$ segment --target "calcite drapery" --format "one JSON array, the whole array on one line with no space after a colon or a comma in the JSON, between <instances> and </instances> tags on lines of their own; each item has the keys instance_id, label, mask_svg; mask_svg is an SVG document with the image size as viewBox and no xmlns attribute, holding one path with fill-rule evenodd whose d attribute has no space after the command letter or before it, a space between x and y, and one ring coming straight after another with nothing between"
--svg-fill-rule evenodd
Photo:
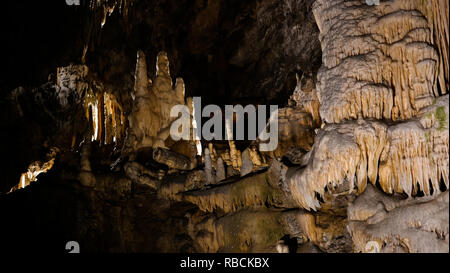
<instances>
[{"instance_id":1,"label":"calcite drapery","mask_svg":"<svg viewBox=\"0 0 450 273\"><path fill-rule=\"evenodd\" d=\"M360 119L356 121L349 121L325 126L316 137L313 149L303 157L303 166L290 169L286 176L286 180L292 194L302 207L315 210L321 207L316 194L323 196L333 194L333 189L343 185L348 188L347 192L361 193L365 188L368 179L373 184L379 181L381 188L388 193L405 193L409 196L414 196L422 192L427 195L440 191L441 178L448 190L449 184L449 141L448 136L449 121L448 94L437 99L434 104L423 110L418 117L405 122L388 125L380 121Z\"/></svg>"},{"instance_id":2,"label":"calcite drapery","mask_svg":"<svg viewBox=\"0 0 450 273\"><path fill-rule=\"evenodd\" d=\"M344 119L357 118L360 113L365 118L401 120L408 119L416 115L419 110L431 104L433 100L433 91L436 67L439 57L432 45L433 39L426 16L417 11L418 1L395 1L383 2L377 6L367 6L364 1L327 1L317 0L314 5L313 10L319 30L323 54L322 60L323 64L318 73L318 85L319 97L321 104L320 113L323 121L337 123Z\"/></svg>"},{"instance_id":3,"label":"calcite drapery","mask_svg":"<svg viewBox=\"0 0 450 273\"><path fill-rule=\"evenodd\" d=\"M315 210L320 208L319 196L326 200L342 193L361 193L365 188L368 179L373 184L379 182L382 189L388 193L404 193L411 197L420 194L430 195L439 192L443 181L447 189L449 185L448 160L449 145L448 94L434 99L436 84L436 68L439 63L439 56L433 46L432 26L443 22L428 18L418 10L423 10L418 1L393 1L383 2L378 6L368 6L362 1L327 1L317 0L314 5L314 12L319 29L323 53L323 63L318 75L317 89L320 102L320 117L328 124L317 134L312 150L301 158L302 166L288 170L286 181L293 196L302 207ZM433 4L442 2L432 0Z\"/></svg>"}]
</instances>

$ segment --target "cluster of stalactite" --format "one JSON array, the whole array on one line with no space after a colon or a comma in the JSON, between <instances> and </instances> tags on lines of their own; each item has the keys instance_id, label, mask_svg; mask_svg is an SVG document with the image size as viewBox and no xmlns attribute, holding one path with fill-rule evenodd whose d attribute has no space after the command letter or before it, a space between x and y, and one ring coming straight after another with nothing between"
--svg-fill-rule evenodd
<instances>
[{"instance_id":1,"label":"cluster of stalactite","mask_svg":"<svg viewBox=\"0 0 450 273\"><path fill-rule=\"evenodd\" d=\"M125 132L125 116L121 105L112 92L106 92L102 84L94 80L89 80L88 77L89 70L87 66L83 65L71 65L66 67L61 67L57 69L57 86L62 90L68 90L65 92L76 92L83 100L86 118L89 123L90 131L89 129L90 136L87 136L90 141L98 141L103 144L109 144L120 141L123 137ZM76 141L74 138L74 145Z\"/></svg>"},{"instance_id":2,"label":"cluster of stalactite","mask_svg":"<svg viewBox=\"0 0 450 273\"><path fill-rule=\"evenodd\" d=\"M303 165L290 172L287 180L292 193L302 207L315 210L320 208L319 196L326 199L325 195L336 195L332 189L346 187L346 193L363 193L368 180L374 184L378 182L386 193L404 193L411 197L420 194L430 195L441 191L441 180L447 190L449 178L448 167L449 153L448 130L448 99L447 90L435 93L438 68L443 65L433 43L445 44L445 34L440 42L433 39L433 26L445 24L438 18L430 19L420 12L419 2L413 1L396 1L384 2L377 6L368 6L362 1L319 1L315 1L314 12L319 29L323 53L323 65L319 71L317 87L320 103L320 116L327 123L315 138L313 149L304 158ZM429 1L426 7L433 10L442 3L444 10L446 5L441 1Z\"/></svg>"},{"instance_id":3,"label":"cluster of stalactite","mask_svg":"<svg viewBox=\"0 0 450 273\"><path fill-rule=\"evenodd\" d=\"M104 88L102 84L97 81L88 79L89 70L87 66L83 65L71 65L66 67L61 67L57 69L57 85L60 90L66 90L67 93L76 92L83 100L86 118L90 127L88 139L91 141L98 141L103 144L109 144L121 141L125 132L125 117L123 109L121 105L114 95L112 91L107 92ZM73 144L78 143L83 140L74 140Z\"/></svg>"},{"instance_id":4,"label":"cluster of stalactite","mask_svg":"<svg viewBox=\"0 0 450 273\"><path fill-rule=\"evenodd\" d=\"M62 109L75 106L70 104L78 104L75 108L79 107L82 111L74 113L84 115L84 117L76 118L76 122L71 125L61 125L64 126L74 126L74 128L69 128L73 134L70 141L61 140L55 135L56 146L51 146L46 148L48 151L45 157L40 160L33 161L29 166L28 170L22 174L18 184L11 189L12 191L26 187L32 182L36 181L39 174L49 171L52 167L58 153L61 149L78 149L81 143L88 143L96 141L101 145L111 145L119 147L123 142L125 135L126 122L124 112L121 104L112 92L107 92L101 83L90 78L88 66L72 64L68 66L57 68L55 85L50 86L55 93L59 104ZM71 147L65 147L63 143L69 142ZM41 143L45 146L49 146L49 144ZM87 124L75 124L78 122ZM87 131L82 130L87 127ZM62 135L61 138L67 137Z\"/></svg>"},{"instance_id":5,"label":"cluster of stalactite","mask_svg":"<svg viewBox=\"0 0 450 273\"><path fill-rule=\"evenodd\" d=\"M121 141L125 133L126 122L122 107L113 94L100 91L96 93L91 89L86 90L84 106L86 117L90 125L91 141L98 141L104 144L110 144Z\"/></svg>"}]
</instances>

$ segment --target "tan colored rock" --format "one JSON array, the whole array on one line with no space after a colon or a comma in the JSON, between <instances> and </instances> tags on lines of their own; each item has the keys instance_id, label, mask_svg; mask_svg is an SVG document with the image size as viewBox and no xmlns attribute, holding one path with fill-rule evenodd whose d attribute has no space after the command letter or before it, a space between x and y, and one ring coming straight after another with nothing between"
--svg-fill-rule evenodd
<instances>
[{"instance_id":1,"label":"tan colored rock","mask_svg":"<svg viewBox=\"0 0 450 273\"><path fill-rule=\"evenodd\" d=\"M252 172L254 167L250 156L250 152L249 149L246 149L242 154L242 165L240 169L240 175L243 176L244 176Z\"/></svg>"},{"instance_id":2,"label":"tan colored rock","mask_svg":"<svg viewBox=\"0 0 450 273\"><path fill-rule=\"evenodd\" d=\"M303 109L307 112L311 114L313 120L317 122L320 121L319 109L320 103L317 94L315 78L312 74L304 74L300 77L296 73L297 84L295 89L289 100L289 105L292 106L298 107Z\"/></svg>"},{"instance_id":3,"label":"tan colored rock","mask_svg":"<svg viewBox=\"0 0 450 273\"><path fill-rule=\"evenodd\" d=\"M320 115L325 122L338 123L345 119L356 119L360 113L365 118L403 120L412 118L423 108L432 104L434 94L433 90L439 56L432 45L432 31L424 14L417 11L418 1L394 1L382 2L377 6L368 6L362 1L334 1L316 0L313 10L320 33L323 63L318 75L317 88L321 104Z\"/></svg>"},{"instance_id":4,"label":"tan colored rock","mask_svg":"<svg viewBox=\"0 0 450 273\"><path fill-rule=\"evenodd\" d=\"M307 246L300 251L307 252L319 252L317 248L332 252L342 252L351 250L351 241L346 230L347 222L346 218L322 215L317 216L297 210L284 211L280 210L254 209L249 208L217 218L212 214L206 214L199 212L189 218L190 222L188 226L189 234L194 241L198 252L253 252L290 253L289 248L283 238L290 237L298 243L300 247Z\"/></svg>"},{"instance_id":5,"label":"tan colored rock","mask_svg":"<svg viewBox=\"0 0 450 273\"><path fill-rule=\"evenodd\" d=\"M27 172L22 173L18 184L11 188L10 192L20 189L24 188L29 185L33 182L37 181L37 178L39 174L48 172L53 166L55 162L56 156L59 152L59 149L53 146L46 155L44 160L40 160L32 162L29 166Z\"/></svg>"},{"instance_id":6,"label":"tan colored rock","mask_svg":"<svg viewBox=\"0 0 450 273\"><path fill-rule=\"evenodd\" d=\"M183 200L184 200L197 205L202 211L211 212L218 210L225 213L234 212L240 209L252 207L255 208L270 205L281 207L286 206L291 208L293 204L289 204L289 198L286 197L280 188L274 187L270 184L267 173L261 173L259 174L251 175L236 181L227 182L211 188L199 191L194 191L183 193Z\"/></svg>"},{"instance_id":7,"label":"tan colored rock","mask_svg":"<svg viewBox=\"0 0 450 273\"><path fill-rule=\"evenodd\" d=\"M265 253L269 252L276 253L279 240L288 232L284 227L285 218L287 214L293 214L288 212L260 210L245 210L232 214L220 218L216 218L211 215L205 215L197 219L193 216L190 225L191 235L199 252L228 252L232 253L243 252L261 252Z\"/></svg>"},{"instance_id":8,"label":"tan colored rock","mask_svg":"<svg viewBox=\"0 0 450 273\"><path fill-rule=\"evenodd\" d=\"M204 152L204 156L205 168L204 168L206 179L209 184L211 184L215 183L215 174L213 173L212 160L210 152L211 151L207 148L205 148Z\"/></svg>"},{"instance_id":9,"label":"tan colored rock","mask_svg":"<svg viewBox=\"0 0 450 273\"><path fill-rule=\"evenodd\" d=\"M377 177L383 190L388 193L404 193L410 196L416 196L421 190L426 195L432 195L431 186L435 194L440 191L440 182L442 178L448 190L449 183L448 162L449 149L448 132L448 95L438 98L433 105L422 110L419 117L403 123L394 124L390 126L378 121L360 119L356 121L343 122L339 124L330 124L321 129L316 137L313 149L303 157L303 166L289 169L286 175L286 181L292 195L303 208L316 210L321 207L316 194L325 199L335 195L354 193L361 193L366 188L367 179L375 185Z\"/></svg>"},{"instance_id":10,"label":"tan colored rock","mask_svg":"<svg viewBox=\"0 0 450 273\"><path fill-rule=\"evenodd\" d=\"M320 124L315 122L311 114L305 111L305 109L300 107L286 107L278 110L278 145L276 149L273 153L273 155L280 158L291 150L299 147L306 150L310 150L314 139L314 128L318 128Z\"/></svg>"},{"instance_id":11,"label":"tan colored rock","mask_svg":"<svg viewBox=\"0 0 450 273\"><path fill-rule=\"evenodd\" d=\"M117 99L113 94L105 93L104 96L104 112L105 112L104 116L105 120L104 119L105 127L105 144L109 144L113 143L118 142L125 136L125 118L123 109L121 105Z\"/></svg>"},{"instance_id":12,"label":"tan colored rock","mask_svg":"<svg viewBox=\"0 0 450 273\"><path fill-rule=\"evenodd\" d=\"M365 192L355 200L353 204L349 206L348 210L349 224L349 230L352 236L355 252L407 252L411 253L424 252L449 252L449 192L440 193L434 198L431 197L402 199L385 195L374 187L369 185Z\"/></svg>"},{"instance_id":13,"label":"tan colored rock","mask_svg":"<svg viewBox=\"0 0 450 273\"><path fill-rule=\"evenodd\" d=\"M190 172L183 174L174 174L166 176L161 182L160 186L157 191L159 198L177 201L182 201L184 192L195 190L202 190L208 184L204 170L194 170Z\"/></svg>"},{"instance_id":14,"label":"tan colored rock","mask_svg":"<svg viewBox=\"0 0 450 273\"><path fill-rule=\"evenodd\" d=\"M409 196L415 196L419 190L424 192L425 195L430 195L433 188L434 192L439 191L441 178L448 189L449 185L449 126L448 95L439 98L433 105L422 111L421 116L418 120L414 120L389 127L388 133L389 137L389 146L385 148L380 159L380 167L379 176L380 184L384 191L388 193L399 192L404 192Z\"/></svg>"},{"instance_id":15,"label":"tan colored rock","mask_svg":"<svg viewBox=\"0 0 450 273\"><path fill-rule=\"evenodd\" d=\"M226 172L224 163L221 157L219 157L216 163L217 166L216 171L216 179L217 181L221 181L225 179L226 177Z\"/></svg>"},{"instance_id":16,"label":"tan colored rock","mask_svg":"<svg viewBox=\"0 0 450 273\"><path fill-rule=\"evenodd\" d=\"M230 159L232 163L232 167L237 170L241 170L240 169L242 165L242 160L241 151L237 150L235 145L235 141L234 140L230 140L229 142L230 152Z\"/></svg>"},{"instance_id":17,"label":"tan colored rock","mask_svg":"<svg viewBox=\"0 0 450 273\"><path fill-rule=\"evenodd\" d=\"M83 65L78 65L72 64L65 67L58 67L56 73L57 77L56 81L58 97L62 106L69 104L68 97L72 91L76 91L81 98L83 92L89 88L89 84L86 78L88 74L89 70L87 66Z\"/></svg>"},{"instance_id":18,"label":"tan colored rock","mask_svg":"<svg viewBox=\"0 0 450 273\"><path fill-rule=\"evenodd\" d=\"M320 104L318 99L315 80L313 75L309 74L303 74L300 79L296 74L297 84L289 101L287 107L278 110L278 145L274 152L264 153L272 157L280 158L300 149L304 151L309 151L312 146L315 134L314 129L319 128L321 123L321 119L319 115L319 108Z\"/></svg>"},{"instance_id":19,"label":"tan colored rock","mask_svg":"<svg viewBox=\"0 0 450 273\"><path fill-rule=\"evenodd\" d=\"M182 79L178 77L174 87L170 76L169 63L166 53L159 52L156 63L156 76L153 82L147 77L147 69L145 55L142 51L138 51L135 78L135 88L133 110L129 117L129 122L130 126L128 134L128 146L135 150L145 147L165 147L164 141L169 137L171 123L177 118L170 118L170 111L174 105L185 105L184 90L184 83Z\"/></svg>"}]
</instances>

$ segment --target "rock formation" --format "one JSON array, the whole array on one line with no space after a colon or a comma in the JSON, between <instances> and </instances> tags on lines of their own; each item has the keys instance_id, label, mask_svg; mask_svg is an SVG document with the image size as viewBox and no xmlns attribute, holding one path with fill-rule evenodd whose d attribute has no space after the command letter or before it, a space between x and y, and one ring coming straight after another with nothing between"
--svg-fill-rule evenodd
<instances>
[{"instance_id":1,"label":"rock formation","mask_svg":"<svg viewBox=\"0 0 450 273\"><path fill-rule=\"evenodd\" d=\"M448 191L438 194L431 198L401 199L384 195L372 186L368 186L365 192L355 200L355 202L349 206L348 212L349 222L349 228L355 247L354 251L359 252L369 252L371 244L376 248L376 252L390 253L394 252L403 253L449 252L449 237L449 222Z\"/></svg>"},{"instance_id":2,"label":"rock formation","mask_svg":"<svg viewBox=\"0 0 450 273\"><path fill-rule=\"evenodd\" d=\"M128 144L132 149L136 150L147 147L165 147L164 141L169 137L171 121L176 118L170 118L170 111L173 105L185 104L184 95L185 97L184 83L182 79L178 78L174 87L170 75L169 61L165 52L158 53L156 63L156 76L154 81L150 80L147 75L146 55L140 50L137 55L137 59L135 76L134 97L133 110L129 118L129 129L127 139Z\"/></svg>"},{"instance_id":3,"label":"rock formation","mask_svg":"<svg viewBox=\"0 0 450 273\"><path fill-rule=\"evenodd\" d=\"M400 0L370 8L359 2L341 2L315 1L314 11L319 28L323 52L323 64L318 73L318 87L320 102L320 115L327 124L316 136L313 149L304 158L304 166L290 172L287 178L291 191L303 208L315 210L320 207L316 194L323 197L327 188L327 195L332 195L335 188L345 188L346 194L363 192L368 179L374 185L377 181L386 193L404 193L415 196L419 191L427 195L439 191L441 178L448 188L448 95L434 98L433 85L437 62L437 54L431 44L431 33L425 16L414 10L413 2L406 4ZM351 94L355 89L359 94ZM395 26L397 31L389 30ZM405 123L397 121L408 119ZM341 33L352 34L347 36Z\"/></svg>"},{"instance_id":4,"label":"rock formation","mask_svg":"<svg viewBox=\"0 0 450 273\"><path fill-rule=\"evenodd\" d=\"M387 1L344 0L180 1L176 6L162 0L152 2L134 1L90 1L83 16L75 10L71 17L87 16L83 31L65 40L80 39L67 53L67 59L54 52L54 60L35 65L38 72L23 64L22 51L13 55L23 71L23 77L12 76L1 83L0 116L5 129L2 133L1 154L10 156L10 162L0 166L0 215L3 221L0 227L0 246L18 248L33 241L52 250L70 239L79 242L84 252L313 252L449 252L449 118L448 1L391 0ZM204 104L217 104L221 110L227 105L278 105L278 145L274 151L259 150L260 139L198 140L193 133L202 122L194 118L194 98L200 95ZM169 129L177 118L169 114L175 104L189 108L189 139L173 139ZM234 135L228 120L221 120L228 135ZM27 81L25 75L34 75L41 82ZM42 80L45 71L51 74ZM244 123L251 119L243 115Z\"/></svg>"}]
</instances>

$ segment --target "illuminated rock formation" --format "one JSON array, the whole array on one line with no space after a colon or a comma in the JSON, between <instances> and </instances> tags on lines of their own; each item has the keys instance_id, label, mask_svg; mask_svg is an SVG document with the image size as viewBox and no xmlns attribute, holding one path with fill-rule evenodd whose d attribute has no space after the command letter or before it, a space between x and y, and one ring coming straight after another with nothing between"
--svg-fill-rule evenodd
<instances>
[{"instance_id":1,"label":"illuminated rock formation","mask_svg":"<svg viewBox=\"0 0 450 273\"><path fill-rule=\"evenodd\" d=\"M341 242L348 239L346 228L347 221L342 221L342 216L336 216L324 214L314 215L297 210L291 210L285 211L274 209L242 209L234 213L218 218L212 214L201 212L189 216L190 222L188 226L189 233L195 242L195 246L199 252L273 252L283 253L296 252L320 252L319 249L329 252L343 252L351 250L351 245ZM282 239L287 237L294 241L290 246ZM311 247L310 243L318 247Z\"/></svg>"},{"instance_id":2,"label":"illuminated rock formation","mask_svg":"<svg viewBox=\"0 0 450 273\"><path fill-rule=\"evenodd\" d=\"M414 1L395 1L382 3L378 6L368 6L362 1L315 1L314 12L319 27L323 53L323 64L318 74L318 88L320 103L320 117L328 124L317 133L312 150L300 159L301 166L287 171L287 184L293 196L303 208L317 210L320 206L318 195L326 202L338 195L364 192L367 180L374 184L378 181L385 193L404 193L411 197L423 192L427 196L440 191L441 178L447 190L449 185L448 160L449 147L448 134L448 95L435 98L433 92L438 55L432 45L432 37L426 16L414 10Z\"/></svg>"},{"instance_id":3,"label":"illuminated rock formation","mask_svg":"<svg viewBox=\"0 0 450 273\"><path fill-rule=\"evenodd\" d=\"M427 195L440 190L440 181L443 180L447 189L449 184L448 163L449 158L448 133L448 94L436 100L435 104L423 110L420 116L407 122L389 125L379 121L360 119L356 121L350 121L325 126L316 137L313 149L303 157L303 166L290 169L286 176L292 194L303 208L317 210L320 206L316 193L326 199L335 192L336 188L345 188L344 194L363 192L368 181L375 184L378 180L383 190L387 193L405 193L409 196L415 196L420 191Z\"/></svg>"},{"instance_id":4,"label":"illuminated rock formation","mask_svg":"<svg viewBox=\"0 0 450 273\"><path fill-rule=\"evenodd\" d=\"M288 106L278 110L278 144L277 149L270 155L280 158L284 156L290 160L295 162L294 155L301 150L303 153L311 149L314 139L314 129L319 128L321 123L319 112L319 108L320 104L317 96L316 85L312 75L307 75L303 74L300 79L296 73L296 85L292 95L288 102Z\"/></svg>"},{"instance_id":5,"label":"illuminated rock formation","mask_svg":"<svg viewBox=\"0 0 450 273\"><path fill-rule=\"evenodd\" d=\"M354 242L354 252L370 252L372 247L376 248L376 252L390 253L394 252L407 253L449 252L449 192L439 193L434 197L429 197L402 199L385 195L377 190L373 186L369 185L365 192L360 196L348 207L349 226L349 230Z\"/></svg>"},{"instance_id":6,"label":"illuminated rock formation","mask_svg":"<svg viewBox=\"0 0 450 273\"><path fill-rule=\"evenodd\" d=\"M125 118L123 109L121 104L112 92L105 89L102 83L92 79L87 66L83 65L70 65L65 67L59 67L57 70L57 76L56 85L59 99L62 106L67 106L71 100L77 97L81 99L84 107L86 119L89 124L90 135L89 140L92 141L96 140L104 144L121 143L123 137L125 132ZM73 146L80 143L83 139L78 139L74 135Z\"/></svg>"},{"instance_id":7,"label":"illuminated rock formation","mask_svg":"<svg viewBox=\"0 0 450 273\"><path fill-rule=\"evenodd\" d=\"M267 179L266 173L262 173L240 179L236 181L224 181L223 184L207 189L196 191L187 192L182 194L183 198L182 199L197 205L202 210L211 212L217 209L227 213L236 211L243 208L254 207L261 207L267 204L282 206L287 200L282 191L270 185Z\"/></svg>"},{"instance_id":8,"label":"illuminated rock formation","mask_svg":"<svg viewBox=\"0 0 450 273\"><path fill-rule=\"evenodd\" d=\"M196 164L196 160L191 160L188 158L180 154L176 153L164 148L157 148L153 150L153 159L158 162L166 165L170 168L180 170L190 170L194 168Z\"/></svg>"},{"instance_id":9,"label":"illuminated rock formation","mask_svg":"<svg viewBox=\"0 0 450 273\"><path fill-rule=\"evenodd\" d=\"M194 238L199 252L276 252L277 243L283 235L288 232L282 227L288 213L283 213L278 211L250 210L246 210L217 219L211 215L195 215L191 216L191 223L189 224L191 237Z\"/></svg>"},{"instance_id":10,"label":"illuminated rock formation","mask_svg":"<svg viewBox=\"0 0 450 273\"><path fill-rule=\"evenodd\" d=\"M137 55L135 78L133 110L128 118L130 127L128 131L127 142L128 147L137 150L144 147L165 147L165 141L169 136L171 122L177 118L170 118L170 111L174 105L185 105L184 90L184 83L182 79L178 78L174 87L170 76L169 63L166 53L162 52L158 54L156 62L156 76L153 82L147 76L147 69L145 56L143 52L139 51Z\"/></svg>"},{"instance_id":11,"label":"illuminated rock formation","mask_svg":"<svg viewBox=\"0 0 450 273\"><path fill-rule=\"evenodd\" d=\"M67 105L69 102L69 96L74 96L70 93L74 91L82 98L82 93L89 89L89 84L86 78L88 74L88 67L84 65L70 65L66 67L61 67L57 68L57 75L56 84L58 88L58 96L62 105Z\"/></svg>"},{"instance_id":12,"label":"illuminated rock formation","mask_svg":"<svg viewBox=\"0 0 450 273\"><path fill-rule=\"evenodd\" d=\"M319 30L323 54L322 60L323 64L318 74L318 91L321 104L320 113L323 120L328 123L336 123L346 119L356 119L360 113L363 118L402 120L412 118L423 108L432 104L434 83L439 56L432 45L433 39L426 16L416 10L421 1L396 1L384 2L377 6L368 6L362 1L318 1L314 3L314 13Z\"/></svg>"},{"instance_id":13,"label":"illuminated rock formation","mask_svg":"<svg viewBox=\"0 0 450 273\"><path fill-rule=\"evenodd\" d=\"M55 158L58 152L58 148L53 148L45 155L45 160L32 162L29 166L27 171L21 175L19 183L10 190L10 192L20 189L24 188L31 183L36 181L39 174L48 172L53 166L55 161Z\"/></svg>"}]
</instances>

